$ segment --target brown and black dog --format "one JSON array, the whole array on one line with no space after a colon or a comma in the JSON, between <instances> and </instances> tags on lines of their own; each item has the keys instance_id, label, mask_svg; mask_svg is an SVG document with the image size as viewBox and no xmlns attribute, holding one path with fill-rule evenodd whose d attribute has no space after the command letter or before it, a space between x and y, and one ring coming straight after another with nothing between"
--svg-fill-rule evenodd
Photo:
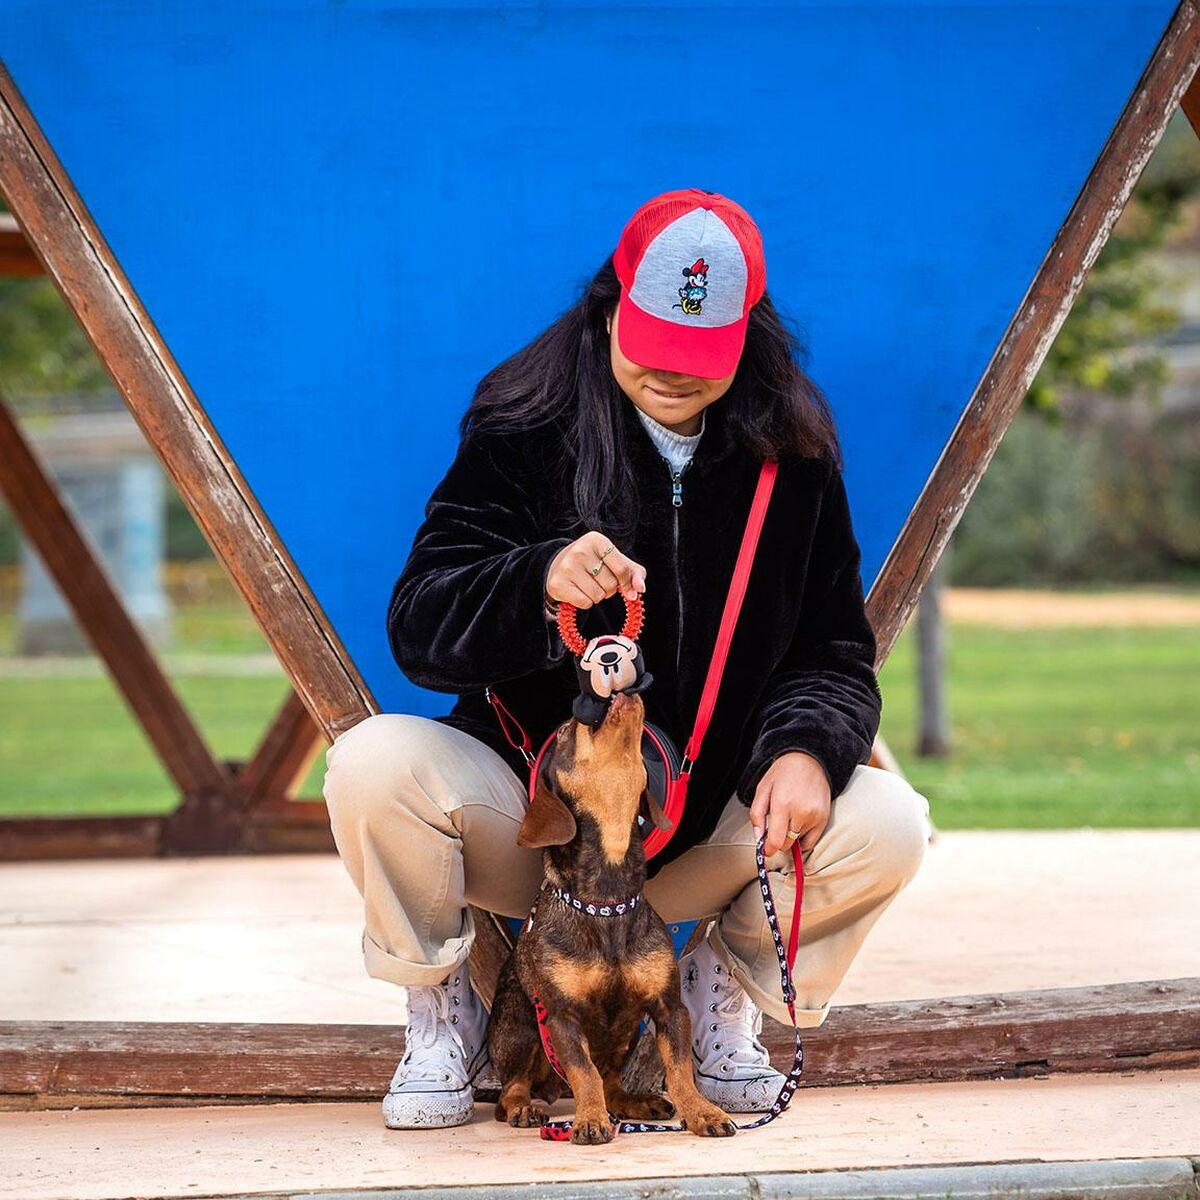
<instances>
[{"instance_id":1,"label":"brown and black dog","mask_svg":"<svg viewBox=\"0 0 1200 1200\"><path fill-rule=\"evenodd\" d=\"M667 820L649 793L641 750L644 710L640 694L617 693L595 729L572 718L561 725L517 839L521 845L545 847L546 880L538 897L534 922L523 931L500 975L489 1022L488 1047L502 1086L495 1117L517 1127L540 1126L548 1117L544 1106L558 1099L562 1087L542 1048L531 996L536 995L547 1011L546 1023L554 1050L576 1101L571 1141L590 1144L609 1142L614 1135L608 1113L636 1121L662 1121L677 1113L688 1130L700 1136L729 1136L737 1131L728 1114L698 1093L692 1068L690 1018L681 998L679 972L664 922L644 900L620 915L594 916L555 895L555 886L584 902L616 902L640 895L646 876L638 813L663 828ZM642 1016L651 1017L664 1065L668 1095L631 1095L622 1088L621 1072Z\"/></svg>"}]
</instances>

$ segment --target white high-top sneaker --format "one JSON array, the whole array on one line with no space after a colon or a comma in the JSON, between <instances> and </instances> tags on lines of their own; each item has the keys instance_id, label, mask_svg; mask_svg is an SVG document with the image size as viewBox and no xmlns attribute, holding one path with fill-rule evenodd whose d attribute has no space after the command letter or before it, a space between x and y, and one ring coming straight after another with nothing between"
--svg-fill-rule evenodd
<instances>
[{"instance_id":1,"label":"white high-top sneaker","mask_svg":"<svg viewBox=\"0 0 1200 1200\"><path fill-rule=\"evenodd\" d=\"M382 1104L384 1123L388 1128L405 1129L465 1124L474 1110L473 1083L489 1063L486 1047L487 1012L471 987L464 962L444 984L407 987L408 1016L405 1053L397 1067Z\"/></svg>"},{"instance_id":2,"label":"white high-top sneaker","mask_svg":"<svg viewBox=\"0 0 1200 1200\"><path fill-rule=\"evenodd\" d=\"M727 1111L740 1113L769 1111L787 1078L770 1066L768 1050L758 1041L763 1016L717 955L706 937L692 951L680 958L682 997L690 1015L693 1033L692 1049L699 1091Z\"/></svg>"}]
</instances>

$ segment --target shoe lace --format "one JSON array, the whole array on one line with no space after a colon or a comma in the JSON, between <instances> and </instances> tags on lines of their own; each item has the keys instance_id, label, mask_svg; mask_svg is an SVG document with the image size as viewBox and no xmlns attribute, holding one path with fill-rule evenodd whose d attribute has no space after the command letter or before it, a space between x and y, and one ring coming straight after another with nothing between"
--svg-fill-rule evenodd
<instances>
[{"instance_id":1,"label":"shoe lace","mask_svg":"<svg viewBox=\"0 0 1200 1200\"><path fill-rule=\"evenodd\" d=\"M443 985L423 987L410 987L408 993L408 1035L416 1043L425 1047L432 1047L438 1039L438 1022L449 1022L449 998L447 990Z\"/></svg>"},{"instance_id":2,"label":"shoe lace","mask_svg":"<svg viewBox=\"0 0 1200 1200\"><path fill-rule=\"evenodd\" d=\"M405 1053L395 1074L410 1079L447 1080L447 1066L456 1074L465 1076L466 1067L462 1042L450 1023L450 1000L445 986L409 986Z\"/></svg>"}]
</instances>

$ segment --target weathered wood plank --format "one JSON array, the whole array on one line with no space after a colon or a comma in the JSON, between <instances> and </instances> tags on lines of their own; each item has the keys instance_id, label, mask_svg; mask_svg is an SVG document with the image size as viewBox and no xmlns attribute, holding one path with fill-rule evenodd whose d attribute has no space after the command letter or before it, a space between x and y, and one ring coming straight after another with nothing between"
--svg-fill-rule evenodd
<instances>
[{"instance_id":1,"label":"weathered wood plank","mask_svg":"<svg viewBox=\"0 0 1200 1200\"><path fill-rule=\"evenodd\" d=\"M855 1006L834 1010L823 1027L804 1035L809 1070L825 1081L888 1082L1006 1077L1050 1072L1103 1071L1200 1064L1200 977L1168 980ZM775 1022L765 1020L763 1040L777 1066L791 1063L793 1031Z\"/></svg>"},{"instance_id":2,"label":"weathered wood plank","mask_svg":"<svg viewBox=\"0 0 1200 1200\"><path fill-rule=\"evenodd\" d=\"M1183 95L1180 104L1194 131L1200 138L1200 75L1193 78Z\"/></svg>"},{"instance_id":3,"label":"weathered wood plank","mask_svg":"<svg viewBox=\"0 0 1200 1200\"><path fill-rule=\"evenodd\" d=\"M167 819L159 816L127 817L12 818L0 820L0 863L48 859L86 859L122 857L152 857L162 854L167 846L164 829ZM265 853L336 853L324 803L309 801L270 800L246 815L238 840L229 850ZM190 852L185 844L173 848L184 853Z\"/></svg>"},{"instance_id":4,"label":"weathered wood plank","mask_svg":"<svg viewBox=\"0 0 1200 1200\"><path fill-rule=\"evenodd\" d=\"M10 213L0 213L0 277L29 277L38 276L45 273L44 267L25 238L16 221Z\"/></svg>"},{"instance_id":5,"label":"weathered wood plank","mask_svg":"<svg viewBox=\"0 0 1200 1200\"><path fill-rule=\"evenodd\" d=\"M164 828L170 818L158 816L128 817L13 818L0 820L0 863L46 859L83 859L117 857L152 857L173 849L185 853L192 852L185 843L170 846ZM245 815L244 820L236 829L237 839L227 850L272 853L336 853L325 805L318 801L294 801L272 797Z\"/></svg>"},{"instance_id":6,"label":"weathered wood plank","mask_svg":"<svg viewBox=\"0 0 1200 1200\"><path fill-rule=\"evenodd\" d=\"M279 797L273 797L258 804L248 815L241 848L246 851L257 853L337 853L325 804L321 801L303 800L291 800Z\"/></svg>"},{"instance_id":7,"label":"weathered wood plank","mask_svg":"<svg viewBox=\"0 0 1200 1200\"><path fill-rule=\"evenodd\" d=\"M1200 1064L1200 977L1175 980L835 1008L822 1028L806 1032L806 1086L1005 1077L1041 1073L1165 1068ZM78 1094L92 1103L144 1102L146 1097L258 1099L264 1097L368 1099L382 1095L403 1049L403 1028L365 1025L12 1022L0 1025L0 1107L44 1107ZM786 1066L791 1060L791 1032L773 1023L764 1035L777 1065Z\"/></svg>"},{"instance_id":8,"label":"weathered wood plank","mask_svg":"<svg viewBox=\"0 0 1200 1200\"><path fill-rule=\"evenodd\" d=\"M322 745L323 735L299 696L292 690L280 707L250 760L238 771L239 778L247 792L253 807L266 799L290 796L309 770Z\"/></svg>"},{"instance_id":9,"label":"weathered wood plank","mask_svg":"<svg viewBox=\"0 0 1200 1200\"><path fill-rule=\"evenodd\" d=\"M82 817L78 818L13 818L0 821L0 863L46 859L74 859L154 856L159 853L163 822L163 817Z\"/></svg>"},{"instance_id":10,"label":"weathered wood plank","mask_svg":"<svg viewBox=\"0 0 1200 1200\"><path fill-rule=\"evenodd\" d=\"M1048 252L868 594L867 611L877 637L877 666L881 666L907 621L936 562L962 514L1160 138L1200 64L1200 12L1193 0L1182 0Z\"/></svg>"}]
</instances>

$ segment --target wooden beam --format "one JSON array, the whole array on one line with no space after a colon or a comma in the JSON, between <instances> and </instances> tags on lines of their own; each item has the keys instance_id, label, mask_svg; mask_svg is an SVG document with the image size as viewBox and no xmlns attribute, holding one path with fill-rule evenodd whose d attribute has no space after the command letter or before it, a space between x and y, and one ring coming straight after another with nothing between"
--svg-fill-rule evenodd
<instances>
[{"instance_id":1,"label":"wooden beam","mask_svg":"<svg viewBox=\"0 0 1200 1200\"><path fill-rule=\"evenodd\" d=\"M1200 137L1200 74L1194 77L1181 98L1181 107L1195 133Z\"/></svg>"},{"instance_id":2,"label":"wooden beam","mask_svg":"<svg viewBox=\"0 0 1200 1200\"><path fill-rule=\"evenodd\" d=\"M45 274L45 268L24 236L12 215L8 213L0 213L0 277L31 277Z\"/></svg>"},{"instance_id":3,"label":"wooden beam","mask_svg":"<svg viewBox=\"0 0 1200 1200\"><path fill-rule=\"evenodd\" d=\"M298 695L291 691L273 719L252 758L238 770L239 778L249 797L252 807L270 797L289 797L307 773L321 747L323 734Z\"/></svg>"},{"instance_id":4,"label":"wooden beam","mask_svg":"<svg viewBox=\"0 0 1200 1200\"><path fill-rule=\"evenodd\" d=\"M1009 1077L1056 1072L1103 1072L1200 1065L1200 977L1177 980L835 1008L822 1028L807 1032L805 1086ZM0 1025L0 1108L69 1106L82 1096L90 1103L144 1103L147 1097L191 1102L272 1098L375 1099L383 1093L404 1047L401 1026L190 1023L11 1022ZM766 1035L776 1066L791 1064L791 1033L775 1024Z\"/></svg>"},{"instance_id":5,"label":"wooden beam","mask_svg":"<svg viewBox=\"0 0 1200 1200\"><path fill-rule=\"evenodd\" d=\"M151 857L167 852L190 853L187 844L173 843L170 836L172 816L13 818L0 820L0 862L119 857ZM275 796L264 799L253 808L244 811L221 850L225 852L283 853L337 853L326 806L322 800L296 800ZM471 959L472 977L481 993L488 1001L509 945L506 931L493 915L473 907L477 931Z\"/></svg>"},{"instance_id":6,"label":"wooden beam","mask_svg":"<svg viewBox=\"0 0 1200 1200\"><path fill-rule=\"evenodd\" d=\"M30 111L7 69L0 65L0 187L23 232L76 315L125 400L234 583L239 588L308 709L330 739L375 710L373 699L278 535L261 508Z\"/></svg>"},{"instance_id":7,"label":"wooden beam","mask_svg":"<svg viewBox=\"0 0 1200 1200\"><path fill-rule=\"evenodd\" d=\"M866 607L877 637L877 666L882 665L909 617L932 570L1029 387L1173 113L1194 78L1200 58L1200 17L1195 0L1182 0L1048 252L869 593Z\"/></svg>"},{"instance_id":8,"label":"wooden beam","mask_svg":"<svg viewBox=\"0 0 1200 1200\"><path fill-rule=\"evenodd\" d=\"M5 403L0 398L0 487L18 524L36 550L73 613L78 624L102 660L167 771L188 803L211 804L232 795L237 786L231 773L214 758L190 716L160 668L155 655L130 616L109 577Z\"/></svg>"},{"instance_id":9,"label":"wooden beam","mask_svg":"<svg viewBox=\"0 0 1200 1200\"><path fill-rule=\"evenodd\" d=\"M881 735L877 735L872 747L869 765L891 772L905 778L904 773L898 761L888 745Z\"/></svg>"},{"instance_id":10,"label":"wooden beam","mask_svg":"<svg viewBox=\"0 0 1200 1200\"><path fill-rule=\"evenodd\" d=\"M331 831L327 809L322 801L297 800L274 796L259 803L249 812L241 849L258 853L336 853L336 845Z\"/></svg>"},{"instance_id":11,"label":"wooden beam","mask_svg":"<svg viewBox=\"0 0 1200 1200\"><path fill-rule=\"evenodd\" d=\"M186 845L172 845L167 834L168 817L156 816L107 817L15 818L0 820L0 862L31 861L49 859L85 859L127 857L152 857L173 849L181 853L190 853ZM275 799L245 813L243 822L231 831L237 836L222 848L230 852L287 853L336 853L325 805L318 801L299 801Z\"/></svg>"},{"instance_id":12,"label":"wooden beam","mask_svg":"<svg viewBox=\"0 0 1200 1200\"><path fill-rule=\"evenodd\" d=\"M156 856L160 850L164 817L78 817L74 818L16 818L0 821L0 863L50 859L81 859Z\"/></svg>"},{"instance_id":13,"label":"wooden beam","mask_svg":"<svg viewBox=\"0 0 1200 1200\"><path fill-rule=\"evenodd\" d=\"M843 1082L885 1083L1013 1077L1054 1073L1104 1072L1200 1065L1200 976L1178 979L862 1005L833 1009L823 1026L804 1035L807 1071L822 1083ZM765 1019L762 1041L781 1070L792 1062L793 1030Z\"/></svg>"}]
</instances>

